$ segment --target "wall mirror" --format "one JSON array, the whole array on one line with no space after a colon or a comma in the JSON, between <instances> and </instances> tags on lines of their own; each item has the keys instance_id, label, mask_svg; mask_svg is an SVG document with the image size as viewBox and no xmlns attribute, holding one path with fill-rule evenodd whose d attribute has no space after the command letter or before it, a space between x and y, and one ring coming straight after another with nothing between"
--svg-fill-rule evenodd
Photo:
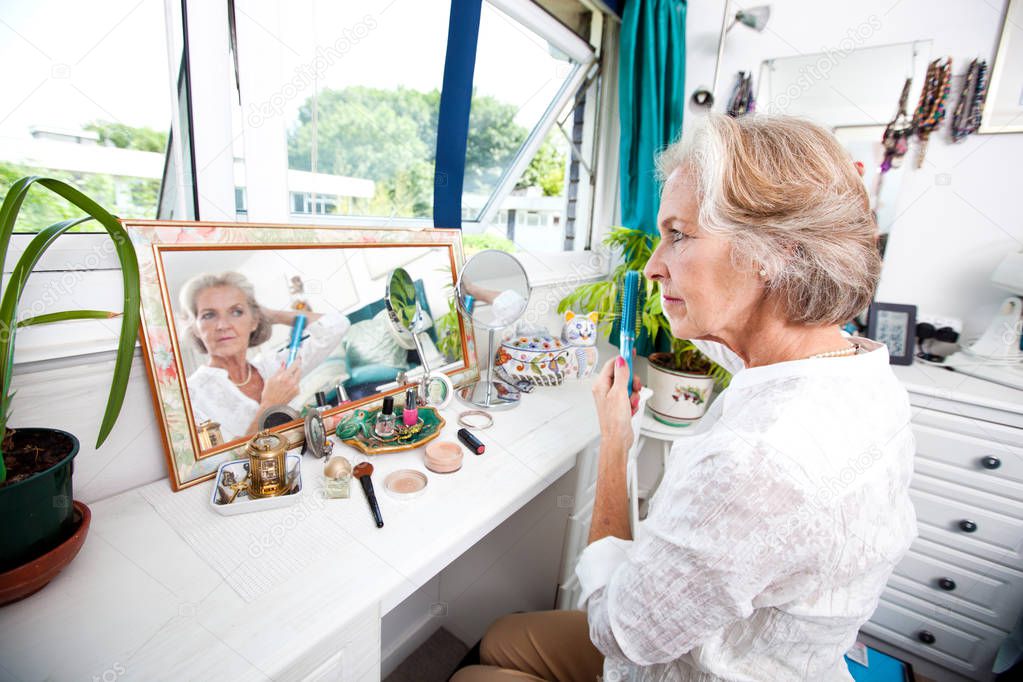
<instances>
[{"instance_id":1,"label":"wall mirror","mask_svg":"<svg viewBox=\"0 0 1023 682\"><path fill-rule=\"evenodd\" d=\"M459 230L417 230L149 221L124 221L139 256L143 298L142 338L156 409L162 426L172 485L176 490L213 476L220 463L240 456L240 448L258 429L260 416L270 410L296 417L273 428L296 441L303 430L305 415L319 407L325 416L344 412L399 390L399 379L413 380L426 367L448 376L456 387L474 382L478 376L471 334L450 300L463 257ZM403 272L403 305L416 313L409 323L419 330L414 341L391 322L388 291L394 271Z\"/></svg>"},{"instance_id":2,"label":"wall mirror","mask_svg":"<svg viewBox=\"0 0 1023 682\"><path fill-rule=\"evenodd\" d=\"M906 79L911 79L907 100L908 115L912 118L931 57L932 43L928 40L858 48L850 38L847 45L829 52L768 59L761 63L757 96L757 111L802 116L830 128L855 161L863 163L863 178L878 225L882 254L896 217L895 209L904 174L914 163L918 151L914 142L901 164L882 174L878 171L884 156L882 140L886 126L895 116Z\"/></svg>"}]
</instances>

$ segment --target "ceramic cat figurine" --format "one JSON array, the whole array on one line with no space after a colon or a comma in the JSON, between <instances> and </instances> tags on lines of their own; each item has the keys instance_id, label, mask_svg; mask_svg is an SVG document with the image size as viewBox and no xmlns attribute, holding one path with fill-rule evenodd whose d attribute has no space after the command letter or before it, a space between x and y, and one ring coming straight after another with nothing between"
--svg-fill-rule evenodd
<instances>
[{"instance_id":1,"label":"ceramic cat figurine","mask_svg":"<svg viewBox=\"0 0 1023 682\"><path fill-rule=\"evenodd\" d=\"M577 378L584 378L589 376L597 369L598 351L596 347L598 312L591 312L586 315L580 315L568 310L564 315L564 325L562 331L562 340L572 348L574 363Z\"/></svg>"}]
</instances>

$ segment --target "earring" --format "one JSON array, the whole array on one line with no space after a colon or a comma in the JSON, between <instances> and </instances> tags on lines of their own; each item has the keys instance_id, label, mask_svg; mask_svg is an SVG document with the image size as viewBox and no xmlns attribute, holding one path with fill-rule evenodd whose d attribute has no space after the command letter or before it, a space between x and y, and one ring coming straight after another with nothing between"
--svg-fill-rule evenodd
<instances>
[{"instance_id":1,"label":"earring","mask_svg":"<svg viewBox=\"0 0 1023 682\"><path fill-rule=\"evenodd\" d=\"M761 268L759 272L759 276L761 277L765 277L767 276L767 272L765 268Z\"/></svg>"}]
</instances>

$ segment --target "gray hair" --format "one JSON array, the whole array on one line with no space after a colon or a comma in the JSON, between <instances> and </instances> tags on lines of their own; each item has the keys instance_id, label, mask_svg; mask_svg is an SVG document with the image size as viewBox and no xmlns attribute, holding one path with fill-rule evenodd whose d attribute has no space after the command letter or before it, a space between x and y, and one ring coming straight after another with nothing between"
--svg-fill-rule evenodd
<instances>
[{"instance_id":1,"label":"gray hair","mask_svg":"<svg viewBox=\"0 0 1023 682\"><path fill-rule=\"evenodd\" d=\"M881 261L877 243L878 232L865 187L849 154L829 131L810 121L790 116L752 115L737 118L711 113L694 131L659 154L657 168L662 180L684 165L692 169L699 208L699 226L708 232L731 240L733 263L740 268L765 269L768 292L779 300L790 321L810 325L842 324L865 310L873 299L880 273Z\"/></svg>"},{"instance_id":2,"label":"gray hair","mask_svg":"<svg viewBox=\"0 0 1023 682\"><path fill-rule=\"evenodd\" d=\"M197 333L197 299L200 293L206 289L223 286L230 286L238 289L245 295L247 303L257 321L257 327L250 335L248 347L259 346L271 337L272 326L255 297L254 287L248 279L240 273L231 271L218 274L204 273L193 277L184 284L179 295L179 304L186 318L186 323L182 332L186 339L190 340L202 354L206 354L208 350Z\"/></svg>"}]
</instances>

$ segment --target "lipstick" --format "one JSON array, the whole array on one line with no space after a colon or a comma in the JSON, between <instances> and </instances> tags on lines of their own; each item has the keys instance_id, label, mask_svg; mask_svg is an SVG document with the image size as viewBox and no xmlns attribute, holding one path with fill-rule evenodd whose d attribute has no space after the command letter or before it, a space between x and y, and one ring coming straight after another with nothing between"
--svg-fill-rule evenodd
<instances>
[{"instance_id":1,"label":"lipstick","mask_svg":"<svg viewBox=\"0 0 1023 682\"><path fill-rule=\"evenodd\" d=\"M476 454L479 455L485 453L485 445L474 435L466 429L464 428L458 430L457 435L458 439L468 448Z\"/></svg>"}]
</instances>

